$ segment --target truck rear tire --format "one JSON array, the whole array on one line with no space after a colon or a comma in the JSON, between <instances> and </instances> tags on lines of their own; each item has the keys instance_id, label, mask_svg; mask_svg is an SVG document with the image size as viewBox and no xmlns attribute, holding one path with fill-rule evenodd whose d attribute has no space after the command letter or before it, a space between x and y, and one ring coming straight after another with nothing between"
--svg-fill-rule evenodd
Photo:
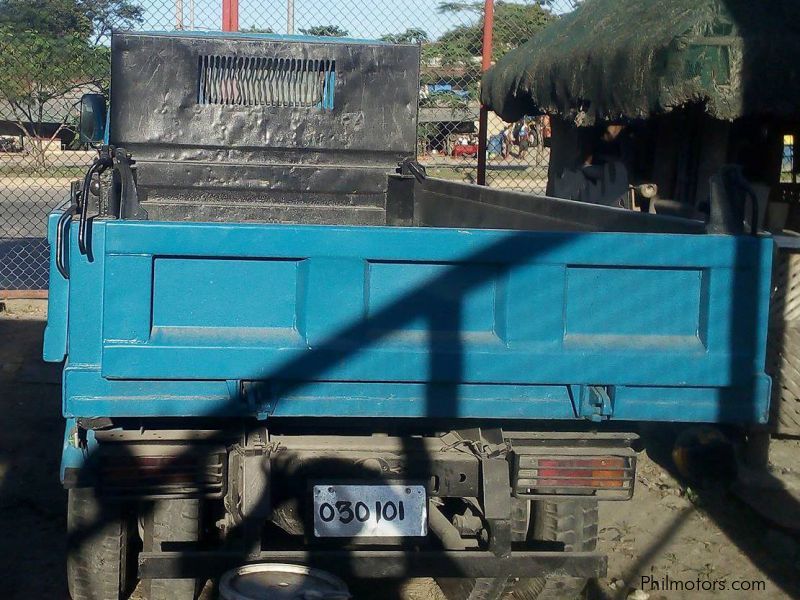
<instances>
[{"instance_id":1,"label":"truck rear tire","mask_svg":"<svg viewBox=\"0 0 800 600\"><path fill-rule=\"evenodd\" d=\"M536 501L533 510L532 539L559 542L564 545L564 552L591 552L596 549L598 530L598 502L592 498L584 500L554 501ZM537 600L563 600L580 598L585 590L588 580L584 578L566 577L548 577L537 596L530 596L514 594L514 598L524 599L533 598ZM519 582L524 583L526 579Z\"/></svg>"},{"instance_id":2,"label":"truck rear tire","mask_svg":"<svg viewBox=\"0 0 800 600\"><path fill-rule=\"evenodd\" d=\"M164 542L198 542L200 535L200 499L176 499L174 500L160 500L153 503L149 514L145 515L144 536L143 545L144 551L157 552L161 550ZM197 593L197 581L193 579L153 579L144 582L143 591L147 600L193 600Z\"/></svg>"},{"instance_id":3,"label":"truck rear tire","mask_svg":"<svg viewBox=\"0 0 800 600\"><path fill-rule=\"evenodd\" d=\"M562 543L566 552L592 551L596 548L598 527L598 509L596 500L537 501L533 502L515 499L512 508L512 538L516 541L549 541ZM535 578L515 578L441 579L437 582L448 600L498 600L505 598L520 600L574 600L581 597L587 585L587 579L568 577L539 577Z\"/></svg>"},{"instance_id":4,"label":"truck rear tire","mask_svg":"<svg viewBox=\"0 0 800 600\"><path fill-rule=\"evenodd\" d=\"M98 499L93 488L78 488L68 490L68 503L67 526L68 535L67 576L69 593L73 600L115 600L126 598L135 577L132 567L135 563L133 516L124 504Z\"/></svg>"}]
</instances>

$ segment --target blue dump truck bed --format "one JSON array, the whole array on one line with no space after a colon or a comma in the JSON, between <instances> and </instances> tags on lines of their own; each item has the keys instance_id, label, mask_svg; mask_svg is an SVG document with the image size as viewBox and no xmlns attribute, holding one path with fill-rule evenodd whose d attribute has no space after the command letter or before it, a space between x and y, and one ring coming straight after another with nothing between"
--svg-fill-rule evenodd
<instances>
[{"instance_id":1,"label":"blue dump truck bed","mask_svg":"<svg viewBox=\"0 0 800 600\"><path fill-rule=\"evenodd\" d=\"M65 225L58 212L50 218L50 243L64 248L53 257L44 358L64 362L63 400L66 423L61 475L69 495L72 548L68 570L94 569L99 553L117 569L76 580L73 590L114 589L113 597L126 597L120 574L139 543L137 577L169 594L150 593L149 598L193 598L195 582L247 563L273 562L312 565L352 577L438 576L449 599L462 599L465 584L451 585L454 577L465 579L468 591L488 586L526 591L552 588L556 598L575 598L589 578L605 574L605 557L595 551L599 500L626 500L633 495L636 459L624 421L732 422L746 427L767 421L770 380L763 372L772 242L763 237L657 233L541 232L448 228L103 221L92 224L90 257L79 252L79 224ZM199 529L211 517L216 528Z\"/></svg>"},{"instance_id":2,"label":"blue dump truck bed","mask_svg":"<svg viewBox=\"0 0 800 600\"><path fill-rule=\"evenodd\" d=\"M432 178L416 160L419 46L268 36L115 33L111 40L112 86L109 118L102 96L83 98L81 126L103 145L65 210L50 215L51 270L44 358L64 362L62 483L68 490L68 581L74 598L125 599L137 577L147 600L194 600L199 583L250 562L303 564L353 578L437 577L448 599L577 598L590 578L604 575L607 557L597 551L598 501L631 499L636 479L636 427L639 422L727 423L746 428L767 420L770 382L764 371L772 243L767 236L743 235L746 186L731 179L713 186L708 219L686 219L510 192Z\"/></svg>"},{"instance_id":3,"label":"blue dump truck bed","mask_svg":"<svg viewBox=\"0 0 800 600\"><path fill-rule=\"evenodd\" d=\"M703 235L595 233L540 233L520 231L242 224L213 224L116 221L93 225L93 262L80 256L73 241L70 280L56 275L51 288L45 355L51 361L68 357L64 372L64 412L67 417L98 415L113 417L173 416L414 417L502 419L592 419L761 423L767 419L769 380L763 371L772 241L767 238ZM599 390L608 397L601 402L593 394ZM51 219L51 238L56 226L56 214Z\"/></svg>"}]
</instances>

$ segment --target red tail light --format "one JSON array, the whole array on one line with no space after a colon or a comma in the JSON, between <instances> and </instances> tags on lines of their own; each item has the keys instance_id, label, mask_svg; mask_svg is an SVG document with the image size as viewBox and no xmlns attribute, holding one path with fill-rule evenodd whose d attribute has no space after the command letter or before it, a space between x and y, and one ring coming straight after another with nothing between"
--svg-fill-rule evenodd
<instances>
[{"instance_id":1,"label":"red tail light","mask_svg":"<svg viewBox=\"0 0 800 600\"><path fill-rule=\"evenodd\" d=\"M606 458L576 459L538 459L538 485L546 487L563 487L586 486L597 488L622 487L625 479L625 459L618 457L610 457Z\"/></svg>"},{"instance_id":2,"label":"red tail light","mask_svg":"<svg viewBox=\"0 0 800 600\"><path fill-rule=\"evenodd\" d=\"M547 495L592 495L609 499L626 499L632 496L635 470L635 456L563 456L524 454L517 454L515 490L517 496L528 497Z\"/></svg>"}]
</instances>

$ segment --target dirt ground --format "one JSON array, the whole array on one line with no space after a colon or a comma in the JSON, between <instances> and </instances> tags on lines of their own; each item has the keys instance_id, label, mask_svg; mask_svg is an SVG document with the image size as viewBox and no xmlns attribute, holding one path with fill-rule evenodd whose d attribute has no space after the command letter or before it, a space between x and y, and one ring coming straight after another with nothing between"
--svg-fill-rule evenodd
<instances>
[{"instance_id":1,"label":"dirt ground","mask_svg":"<svg viewBox=\"0 0 800 600\"><path fill-rule=\"evenodd\" d=\"M609 554L609 576L590 588L590 596L598 599L669 600L703 598L800 598L800 536L756 514L724 485L698 489L683 486L669 474L664 448L649 448L639 453L638 475L633 501L601 503L601 550ZM8 302L0 315L0 469L0 599L66 599L65 560L66 496L57 479L63 433L60 412L59 366L43 364L40 358L46 308L42 303ZM352 586L356 599L440 600L441 595L433 580L414 580L406 583L372 582ZM798 441L773 441L772 453L783 472L792 474L800 448ZM661 584L661 590L653 589L642 576ZM733 591L734 584L751 591ZM787 506L776 506L773 510L783 512ZM668 582L671 591L662 591Z\"/></svg>"}]
</instances>

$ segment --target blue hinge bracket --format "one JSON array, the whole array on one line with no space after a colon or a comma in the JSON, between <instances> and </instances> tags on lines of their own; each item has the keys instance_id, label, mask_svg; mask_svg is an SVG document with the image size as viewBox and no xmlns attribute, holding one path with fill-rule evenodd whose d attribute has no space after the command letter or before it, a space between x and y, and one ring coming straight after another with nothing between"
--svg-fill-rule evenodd
<instances>
[{"instance_id":1,"label":"blue hinge bracket","mask_svg":"<svg viewBox=\"0 0 800 600\"><path fill-rule=\"evenodd\" d=\"M613 416L614 396L614 386L594 385L582 385L580 386L570 386L570 391L573 401L576 405L576 410L577 416L590 420L594 422L598 422L609 419Z\"/></svg>"}]
</instances>

